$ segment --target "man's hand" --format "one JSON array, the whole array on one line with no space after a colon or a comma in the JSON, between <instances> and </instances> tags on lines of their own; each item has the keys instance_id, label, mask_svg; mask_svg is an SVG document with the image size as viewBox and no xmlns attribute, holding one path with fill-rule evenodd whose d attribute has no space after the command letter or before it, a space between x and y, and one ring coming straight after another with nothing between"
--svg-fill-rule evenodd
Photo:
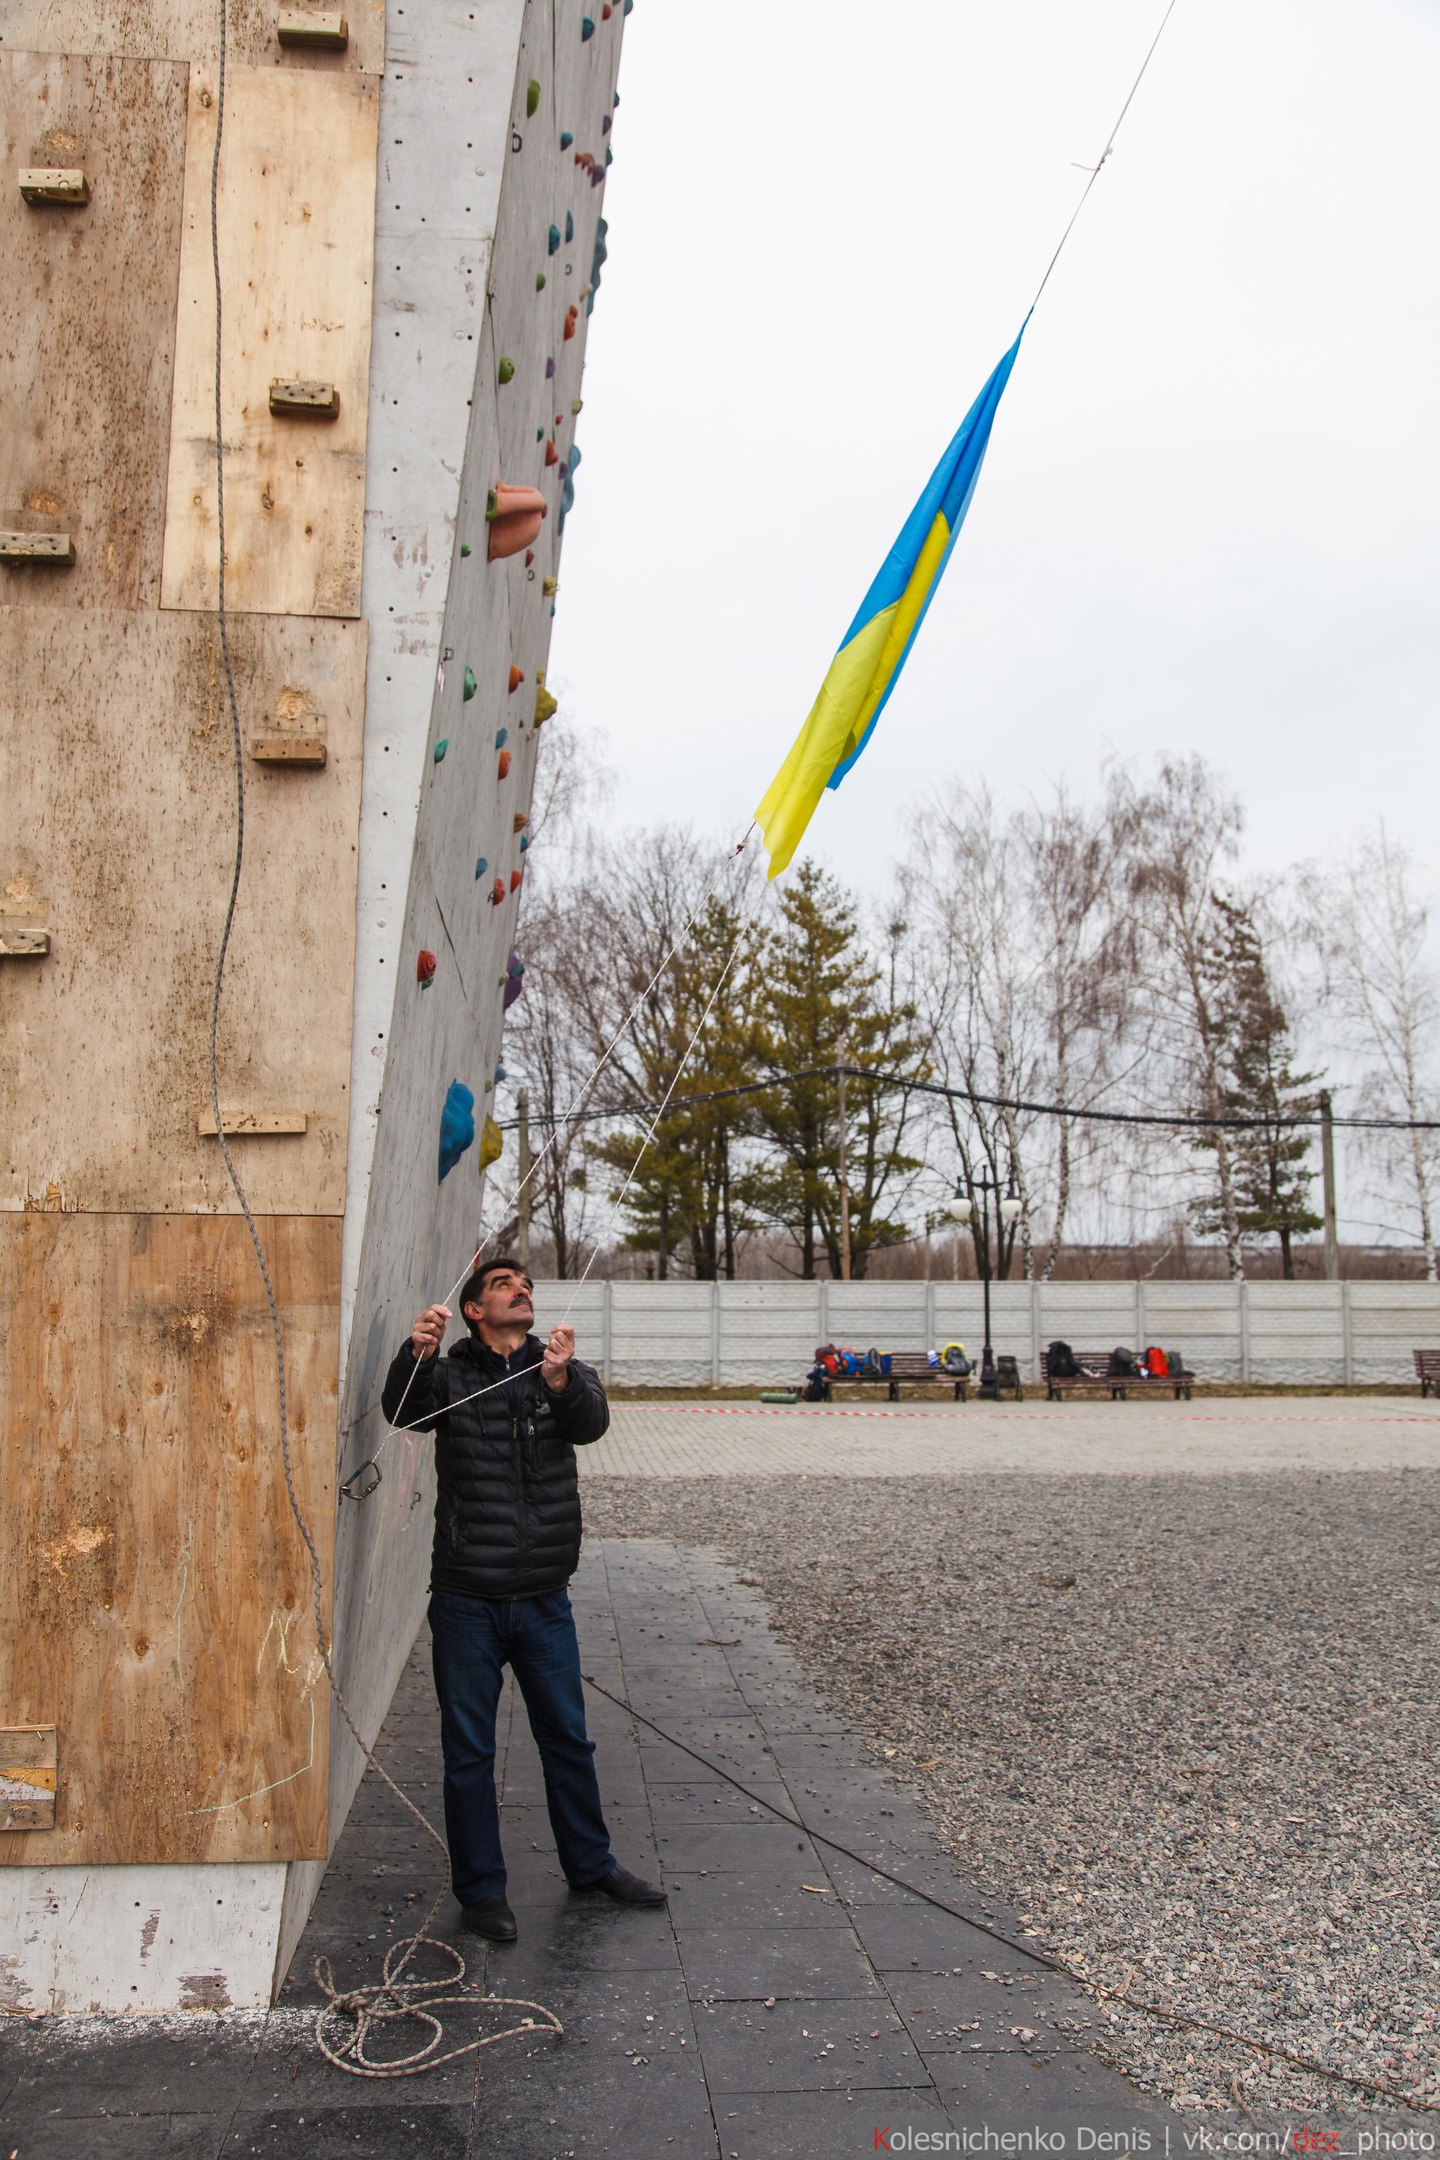
<instances>
[{"instance_id":1,"label":"man's hand","mask_svg":"<svg viewBox=\"0 0 1440 2160\"><path fill-rule=\"evenodd\" d=\"M417 1361L425 1361L437 1354L442 1344L446 1326L452 1317L450 1309L443 1305L432 1305L421 1314L414 1324L411 1334L411 1344Z\"/></svg>"},{"instance_id":2,"label":"man's hand","mask_svg":"<svg viewBox=\"0 0 1440 2160\"><path fill-rule=\"evenodd\" d=\"M563 1392L568 1385L570 1363L575 1351L575 1336L572 1328L562 1324L552 1330L542 1359L541 1370L545 1385L554 1393Z\"/></svg>"}]
</instances>

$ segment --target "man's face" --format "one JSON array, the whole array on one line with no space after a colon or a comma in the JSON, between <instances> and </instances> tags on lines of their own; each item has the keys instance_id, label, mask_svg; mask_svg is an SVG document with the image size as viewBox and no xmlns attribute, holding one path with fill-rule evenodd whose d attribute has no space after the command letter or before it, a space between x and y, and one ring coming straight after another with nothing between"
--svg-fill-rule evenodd
<instances>
[{"instance_id":1,"label":"man's face","mask_svg":"<svg viewBox=\"0 0 1440 2160\"><path fill-rule=\"evenodd\" d=\"M485 1276L478 1305L479 1315L483 1325L494 1330L521 1325L528 1329L533 1320L532 1280L523 1270L495 1269ZM475 1312L474 1302L466 1311Z\"/></svg>"}]
</instances>

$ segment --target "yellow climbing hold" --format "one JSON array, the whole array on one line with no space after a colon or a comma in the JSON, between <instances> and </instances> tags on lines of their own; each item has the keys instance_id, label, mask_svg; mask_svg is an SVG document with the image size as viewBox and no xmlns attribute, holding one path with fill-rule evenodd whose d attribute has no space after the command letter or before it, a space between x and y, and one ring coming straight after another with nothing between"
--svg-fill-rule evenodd
<instances>
[{"instance_id":1,"label":"yellow climbing hold","mask_svg":"<svg viewBox=\"0 0 1440 2160\"><path fill-rule=\"evenodd\" d=\"M503 1155L503 1136L495 1120L488 1115L484 1118L479 1148L479 1165L482 1173Z\"/></svg>"}]
</instances>

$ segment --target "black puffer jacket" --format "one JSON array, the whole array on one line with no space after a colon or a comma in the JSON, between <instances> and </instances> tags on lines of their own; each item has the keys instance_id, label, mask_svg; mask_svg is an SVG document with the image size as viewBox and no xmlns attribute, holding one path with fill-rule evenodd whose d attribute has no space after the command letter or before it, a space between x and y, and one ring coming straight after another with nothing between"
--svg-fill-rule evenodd
<instances>
[{"instance_id":1,"label":"black puffer jacket","mask_svg":"<svg viewBox=\"0 0 1440 2160\"><path fill-rule=\"evenodd\" d=\"M582 1530L574 1446L597 1442L609 1426L608 1404L597 1372L579 1360L572 1360L567 1388L558 1395L546 1387L539 1370L545 1346L532 1334L507 1360L472 1336L418 1366L408 1339L392 1363L381 1398L385 1416L409 1428L435 1431L438 1487L431 1587L493 1600L535 1595L564 1586L578 1565ZM503 1379L507 1383L464 1403L460 1399Z\"/></svg>"}]
</instances>

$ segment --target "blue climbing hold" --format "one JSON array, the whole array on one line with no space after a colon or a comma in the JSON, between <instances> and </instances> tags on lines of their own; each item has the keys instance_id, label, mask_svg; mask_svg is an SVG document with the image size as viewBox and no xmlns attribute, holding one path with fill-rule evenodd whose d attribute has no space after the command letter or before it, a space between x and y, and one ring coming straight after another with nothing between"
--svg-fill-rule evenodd
<instances>
[{"instance_id":1,"label":"blue climbing hold","mask_svg":"<svg viewBox=\"0 0 1440 2160\"><path fill-rule=\"evenodd\" d=\"M451 1081L443 1107L440 1127L438 1181L443 1181L475 1141L474 1096L471 1090L457 1080Z\"/></svg>"},{"instance_id":2,"label":"blue climbing hold","mask_svg":"<svg viewBox=\"0 0 1440 2160\"><path fill-rule=\"evenodd\" d=\"M476 858L475 873L475 879L480 879L488 869L488 861L485 857L481 856Z\"/></svg>"},{"instance_id":3,"label":"blue climbing hold","mask_svg":"<svg viewBox=\"0 0 1440 2160\"><path fill-rule=\"evenodd\" d=\"M613 148L608 145L606 146L604 162L607 168L614 163L614 157Z\"/></svg>"},{"instance_id":4,"label":"blue climbing hold","mask_svg":"<svg viewBox=\"0 0 1440 2160\"><path fill-rule=\"evenodd\" d=\"M477 693L478 685L473 669L467 665L464 671L462 687L462 702L472 700Z\"/></svg>"},{"instance_id":5,"label":"blue climbing hold","mask_svg":"<svg viewBox=\"0 0 1440 2160\"><path fill-rule=\"evenodd\" d=\"M520 837L519 845L521 854L527 852L530 845L530 837L528 833L523 833Z\"/></svg>"},{"instance_id":6,"label":"blue climbing hold","mask_svg":"<svg viewBox=\"0 0 1440 2160\"><path fill-rule=\"evenodd\" d=\"M548 235L547 248L549 255L553 256L558 251L561 244L561 234L559 228L552 223L548 229Z\"/></svg>"},{"instance_id":7,"label":"blue climbing hold","mask_svg":"<svg viewBox=\"0 0 1440 2160\"><path fill-rule=\"evenodd\" d=\"M597 222L596 236L591 267L589 296L587 302L587 316L592 313L604 265L608 258L608 223L602 216Z\"/></svg>"},{"instance_id":8,"label":"blue climbing hold","mask_svg":"<svg viewBox=\"0 0 1440 2160\"><path fill-rule=\"evenodd\" d=\"M582 17L581 34L582 42L588 41L593 37L595 30L595 24L592 18Z\"/></svg>"},{"instance_id":9,"label":"blue climbing hold","mask_svg":"<svg viewBox=\"0 0 1440 2160\"><path fill-rule=\"evenodd\" d=\"M581 460L581 454L577 446L572 445L566 464L558 523L558 530L563 531L565 516L573 508L574 498L574 473Z\"/></svg>"},{"instance_id":10,"label":"blue climbing hold","mask_svg":"<svg viewBox=\"0 0 1440 2160\"><path fill-rule=\"evenodd\" d=\"M569 149L573 144L575 138L572 132L567 130L561 132L559 140L562 151Z\"/></svg>"},{"instance_id":11,"label":"blue climbing hold","mask_svg":"<svg viewBox=\"0 0 1440 2160\"><path fill-rule=\"evenodd\" d=\"M508 1076L507 1070L502 1063L497 1063L494 1074L494 1084L497 1085L504 1081Z\"/></svg>"},{"instance_id":12,"label":"blue climbing hold","mask_svg":"<svg viewBox=\"0 0 1440 2160\"><path fill-rule=\"evenodd\" d=\"M504 747L508 738L508 728L503 726L496 732L495 747L498 751Z\"/></svg>"},{"instance_id":13,"label":"blue climbing hold","mask_svg":"<svg viewBox=\"0 0 1440 2160\"><path fill-rule=\"evenodd\" d=\"M438 764L443 761L448 750L448 738L442 738L435 743L433 750L433 763Z\"/></svg>"},{"instance_id":14,"label":"blue climbing hold","mask_svg":"<svg viewBox=\"0 0 1440 2160\"><path fill-rule=\"evenodd\" d=\"M567 244L574 240L574 225L573 214L567 209L565 222L564 237Z\"/></svg>"}]
</instances>

